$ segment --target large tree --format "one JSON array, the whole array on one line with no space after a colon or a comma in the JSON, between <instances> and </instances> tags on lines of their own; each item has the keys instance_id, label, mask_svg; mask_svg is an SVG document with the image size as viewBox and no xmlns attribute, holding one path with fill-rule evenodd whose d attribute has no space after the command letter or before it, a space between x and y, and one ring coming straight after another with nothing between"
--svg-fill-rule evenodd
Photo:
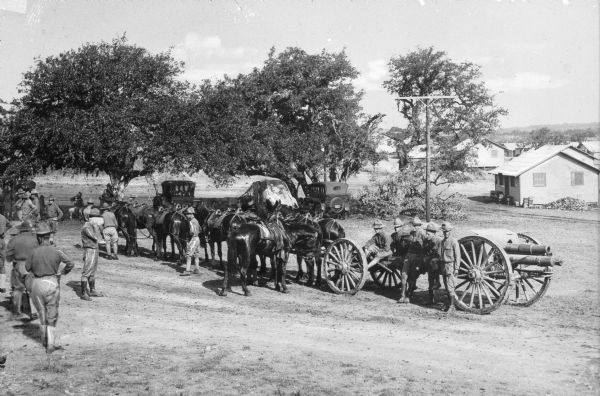
<instances>
[{"instance_id":1,"label":"large tree","mask_svg":"<svg viewBox=\"0 0 600 396\"><path fill-rule=\"evenodd\" d=\"M423 101L413 100L401 100L400 97L415 96L432 96L437 95L456 96L456 99L435 101L429 104L431 118L430 127L431 139L434 154L432 160L433 183L438 184L449 183L465 178L469 171L468 162L470 149L499 126L499 117L507 114L506 110L494 104L494 99L481 79L480 67L470 62L455 62L448 58L445 52L437 51L432 48L425 48L392 58L389 62L390 79L384 82L384 87L397 98L399 111L408 122L408 127L402 131L395 131L395 139L402 143L397 146L405 154L415 146L425 144L425 107Z\"/></svg>"},{"instance_id":2,"label":"large tree","mask_svg":"<svg viewBox=\"0 0 600 396\"><path fill-rule=\"evenodd\" d=\"M143 48L128 44L123 36L108 43L86 44L76 50L70 50L58 55L36 60L35 66L24 74L20 87L21 97L13 103L16 109L4 138L7 144L25 158L35 159L41 168L67 169L89 173L106 172L119 194L133 178L181 164L176 148L186 143L181 140L181 128L185 126L177 116L186 112L194 98L186 84L177 79L183 65L171 57L169 53L150 54Z\"/></svg>"},{"instance_id":3,"label":"large tree","mask_svg":"<svg viewBox=\"0 0 600 396\"><path fill-rule=\"evenodd\" d=\"M239 136L244 145L242 154L237 161L237 172L248 175L264 175L277 177L287 182L294 194L299 186L311 181L318 181L328 177L332 180L344 180L357 172L368 162L376 162L379 158L375 150L377 145L377 125L382 115L370 116L363 114L360 104L362 92L355 90L352 81L358 74L344 52L334 53L322 52L313 56L298 48L288 48L279 54L272 50L263 66L246 75L241 75L222 87L231 104L227 110L238 113L227 122L231 128L240 128L240 123L245 116L249 123ZM231 94L230 89L235 89L238 95Z\"/></svg>"}]
</instances>

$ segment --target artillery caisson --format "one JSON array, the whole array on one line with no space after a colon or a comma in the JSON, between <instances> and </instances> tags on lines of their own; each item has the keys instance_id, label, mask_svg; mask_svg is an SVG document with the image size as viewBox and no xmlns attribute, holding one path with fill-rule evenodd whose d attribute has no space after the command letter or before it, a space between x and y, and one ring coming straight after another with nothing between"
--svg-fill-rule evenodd
<instances>
[{"instance_id":1,"label":"artillery caisson","mask_svg":"<svg viewBox=\"0 0 600 396\"><path fill-rule=\"evenodd\" d=\"M461 258L457 276L455 289L457 296L455 303L458 309L477 314L487 314L497 309L504 303L520 306L529 306L536 302L546 293L552 278L554 266L561 265L561 261L554 257L549 246L540 244L536 239L528 235L504 229L473 230L470 235L459 239ZM361 249L349 239L340 239L331 243L326 249L323 259L325 277L330 288L333 292L341 294L355 294L363 287L368 271L375 283L381 286L398 287L400 283L400 269L390 264L389 259L368 263Z\"/></svg>"}]
</instances>

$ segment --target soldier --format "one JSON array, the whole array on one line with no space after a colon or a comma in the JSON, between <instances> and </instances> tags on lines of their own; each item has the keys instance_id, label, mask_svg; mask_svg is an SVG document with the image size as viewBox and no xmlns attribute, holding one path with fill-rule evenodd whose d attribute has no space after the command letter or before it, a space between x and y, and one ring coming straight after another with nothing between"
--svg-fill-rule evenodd
<instances>
[{"instance_id":1,"label":"soldier","mask_svg":"<svg viewBox=\"0 0 600 396\"><path fill-rule=\"evenodd\" d=\"M191 276L191 262L193 256L195 268L193 274L199 274L200 248L200 243L199 234L201 230L198 220L195 217L195 209L192 207L188 207L184 212L190 226L190 239L187 244L185 255L186 255L186 270L182 274L182 276Z\"/></svg>"},{"instance_id":2,"label":"soldier","mask_svg":"<svg viewBox=\"0 0 600 396\"><path fill-rule=\"evenodd\" d=\"M51 227L42 222L37 231L37 235L40 246L34 249L31 256L26 263L26 270L31 272L31 291L33 303L38 313L40 324L40 330L42 343L48 353L52 352L56 349L61 349L62 347L55 344L55 333L58 316L58 311L60 295L60 275L66 274L70 272L75 264L61 251L56 249L50 245L50 240L52 233ZM61 263L65 263L65 266L61 268Z\"/></svg>"},{"instance_id":3,"label":"soldier","mask_svg":"<svg viewBox=\"0 0 600 396\"><path fill-rule=\"evenodd\" d=\"M38 209L31 200L29 192L26 191L22 193L22 199L20 205L20 216L19 220L24 221L28 221L32 223L30 224L34 224L37 222L39 213Z\"/></svg>"},{"instance_id":4,"label":"soldier","mask_svg":"<svg viewBox=\"0 0 600 396\"><path fill-rule=\"evenodd\" d=\"M101 207L100 210L102 214L103 221L103 233L104 239L106 243L106 252L109 260L118 260L118 233L117 229L118 225L117 220L114 214L110 209L110 205L106 202L104 202Z\"/></svg>"},{"instance_id":5,"label":"soldier","mask_svg":"<svg viewBox=\"0 0 600 396\"><path fill-rule=\"evenodd\" d=\"M396 261L401 265L408 250L408 237L410 234L406 232L404 224L400 218L396 218L394 221L394 228L395 232L391 236L392 241L391 245L391 249L394 256L398 258Z\"/></svg>"},{"instance_id":6,"label":"soldier","mask_svg":"<svg viewBox=\"0 0 600 396\"><path fill-rule=\"evenodd\" d=\"M55 202L54 196L49 196L48 203L46 207L46 211L48 218L49 225L51 230L50 239L50 243L54 245L54 237L58 229L58 221L63 218L63 213L59 206Z\"/></svg>"},{"instance_id":7,"label":"soldier","mask_svg":"<svg viewBox=\"0 0 600 396\"><path fill-rule=\"evenodd\" d=\"M129 205L133 208L137 207L138 205L137 201L136 200L136 196L134 195L130 195L129 197L129 201L126 203Z\"/></svg>"},{"instance_id":8,"label":"soldier","mask_svg":"<svg viewBox=\"0 0 600 396\"><path fill-rule=\"evenodd\" d=\"M447 312L453 312L455 308L454 305L454 300L456 299L455 288L455 277L460 266L460 249L458 241L449 234L453 228L449 222L444 222L441 227L444 237L440 243L439 247L440 267L440 271L444 278L444 285L448 295L448 302L444 309Z\"/></svg>"},{"instance_id":9,"label":"soldier","mask_svg":"<svg viewBox=\"0 0 600 396\"><path fill-rule=\"evenodd\" d=\"M366 256L368 263L375 258L382 258L388 256L392 254L391 245L391 239L383 230L383 225L380 220L376 220L373 224L373 226L375 233L372 238L368 240L363 249L367 257Z\"/></svg>"},{"instance_id":10,"label":"soldier","mask_svg":"<svg viewBox=\"0 0 600 396\"><path fill-rule=\"evenodd\" d=\"M423 267L422 271L428 273L429 295L432 304L435 302L433 289L440 289L439 278L439 247L442 239L436 235L438 230L438 225L431 221L426 228L426 235L423 248L424 252L423 263Z\"/></svg>"},{"instance_id":11,"label":"soldier","mask_svg":"<svg viewBox=\"0 0 600 396\"><path fill-rule=\"evenodd\" d=\"M102 238L101 227L91 219L102 217L97 209L91 209L89 216L89 220L84 223L81 231L82 243L84 250L84 257L83 255L84 264L82 269L81 286L81 299L87 301L91 301L91 297L103 297L103 294L95 290L95 274L97 270L98 256L98 241Z\"/></svg>"},{"instance_id":12,"label":"soldier","mask_svg":"<svg viewBox=\"0 0 600 396\"><path fill-rule=\"evenodd\" d=\"M5 257L5 239L4 241L7 225L7 220L5 216L0 212L0 293L4 293L6 290L6 285L5 287L6 282Z\"/></svg>"},{"instance_id":13,"label":"soldier","mask_svg":"<svg viewBox=\"0 0 600 396\"><path fill-rule=\"evenodd\" d=\"M6 260L13 263L13 268L11 274L12 297L13 307L13 312L15 319L20 320L27 318L22 311L22 297L26 290L25 279L27 274L26 263L35 248L38 247L38 241L36 237L32 232L34 227L30 221L24 221L19 227L19 234L13 237L8 243L6 255Z\"/></svg>"},{"instance_id":14,"label":"soldier","mask_svg":"<svg viewBox=\"0 0 600 396\"><path fill-rule=\"evenodd\" d=\"M30 193L31 198L30 196L31 201L37 209L37 215L36 222L41 220L41 215L42 209L40 206L40 201L39 194L36 189L32 189Z\"/></svg>"},{"instance_id":15,"label":"soldier","mask_svg":"<svg viewBox=\"0 0 600 396\"><path fill-rule=\"evenodd\" d=\"M87 221L89 220L89 216L92 209L93 209L94 202L91 198L87 200L87 206L84 208L82 213L83 213L84 220Z\"/></svg>"},{"instance_id":16,"label":"soldier","mask_svg":"<svg viewBox=\"0 0 600 396\"><path fill-rule=\"evenodd\" d=\"M415 216L411 223L413 228L410 232L410 236L408 238L408 248L402 269L401 286L401 294L398 303L409 303L409 300L407 296L407 289L408 277L413 268L419 267L421 265L423 253L423 244L425 237L425 232L421 227L422 223L418 216Z\"/></svg>"}]
</instances>

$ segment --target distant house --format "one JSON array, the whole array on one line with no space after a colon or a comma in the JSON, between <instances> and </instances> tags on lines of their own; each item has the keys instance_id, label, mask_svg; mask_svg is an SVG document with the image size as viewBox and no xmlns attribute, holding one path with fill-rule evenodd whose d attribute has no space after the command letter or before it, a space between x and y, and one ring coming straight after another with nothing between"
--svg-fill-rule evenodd
<instances>
[{"instance_id":1,"label":"distant house","mask_svg":"<svg viewBox=\"0 0 600 396\"><path fill-rule=\"evenodd\" d=\"M572 197L584 200L590 203L597 203L599 199L598 183L600 170L594 163L594 157L570 145L547 145L535 150L526 152L492 171L495 176L495 190L507 196L512 196L515 202L522 203L524 199L531 198L534 204L545 204L566 197Z\"/></svg>"},{"instance_id":2,"label":"distant house","mask_svg":"<svg viewBox=\"0 0 600 396\"><path fill-rule=\"evenodd\" d=\"M509 143L504 143L500 144L505 148L505 159L507 160L511 160L512 158L520 156L524 151L527 151L527 148L520 144L512 142L507 142Z\"/></svg>"},{"instance_id":3,"label":"distant house","mask_svg":"<svg viewBox=\"0 0 600 396\"><path fill-rule=\"evenodd\" d=\"M493 169L505 163L505 147L488 139L485 139L480 143L473 145L471 152L471 157L468 161L468 165L473 168L488 169ZM464 148L468 145L472 145L472 141L470 139L466 139L457 145L456 148L460 150Z\"/></svg>"},{"instance_id":4,"label":"distant house","mask_svg":"<svg viewBox=\"0 0 600 396\"><path fill-rule=\"evenodd\" d=\"M600 141L596 140L592 141L586 141L582 142L577 145L577 148L591 155L595 158L597 166L600 162Z\"/></svg>"}]
</instances>

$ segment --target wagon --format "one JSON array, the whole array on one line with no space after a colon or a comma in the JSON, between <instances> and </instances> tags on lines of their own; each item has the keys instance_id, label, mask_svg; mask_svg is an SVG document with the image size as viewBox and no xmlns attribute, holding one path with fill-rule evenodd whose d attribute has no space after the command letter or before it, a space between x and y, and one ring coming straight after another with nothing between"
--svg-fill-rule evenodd
<instances>
[{"instance_id":1,"label":"wagon","mask_svg":"<svg viewBox=\"0 0 600 396\"><path fill-rule=\"evenodd\" d=\"M454 302L457 308L473 313L480 314L490 313L505 303L521 306L529 306L536 302L546 293L552 278L554 266L561 265L561 261L554 257L549 246L541 245L534 237L504 229L473 230L471 234L459 239L461 258L457 276L455 290L457 298ZM345 294L355 294L362 288L369 272L374 282L381 286L394 287L400 285L400 269L390 265L390 260L368 263L361 248L349 239L339 239L331 243L327 248L323 257L324 272L328 286L334 293Z\"/></svg>"}]
</instances>

